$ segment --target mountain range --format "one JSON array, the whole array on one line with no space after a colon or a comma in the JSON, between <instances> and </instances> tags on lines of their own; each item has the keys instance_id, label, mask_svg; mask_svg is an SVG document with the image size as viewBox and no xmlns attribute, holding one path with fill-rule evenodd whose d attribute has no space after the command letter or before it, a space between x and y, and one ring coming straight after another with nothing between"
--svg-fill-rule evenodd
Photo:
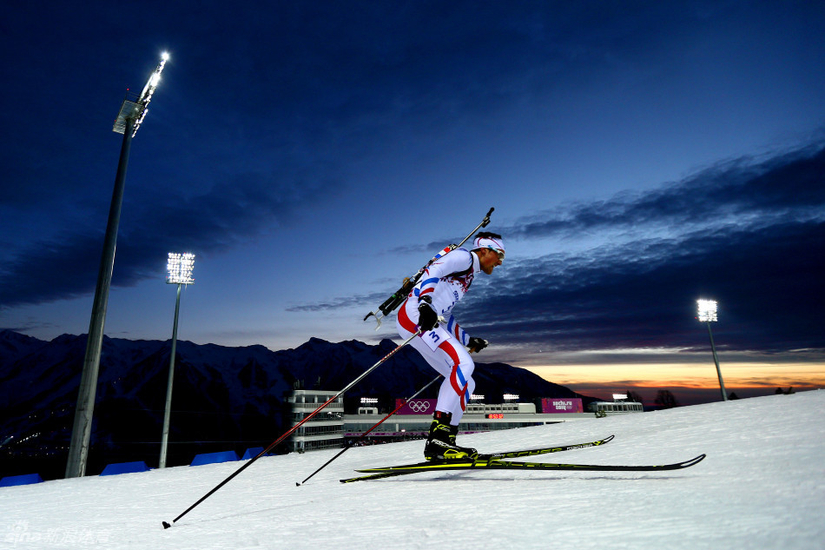
<instances>
[{"instance_id":1,"label":"mountain range","mask_svg":"<svg viewBox=\"0 0 825 550\"><path fill-rule=\"evenodd\" d=\"M335 343L313 338L297 348L275 351L262 346L233 347L177 341L167 466L188 464L197 453L234 449L241 455L246 448L269 445L289 427L287 398L295 388L339 391L398 345L387 339L374 346L354 340ZM48 342L9 330L0 330L0 413L3 419L0 434L0 476L37 472L45 479L63 477L86 348L87 335L62 335ZM172 341L130 340L104 337L102 349L87 474L98 474L106 464L142 460L154 468L158 461ZM433 379L435 373L411 347L405 347L344 395L346 413L355 412L362 396L377 397L380 411L390 412L397 398L408 397ZM476 393L485 395L487 403L501 403L503 393L519 394L522 402L536 402L544 397L583 397L586 404L593 399L545 380L528 371L502 363L477 363L474 376L477 382ZM435 397L438 388L435 384L420 397Z\"/></svg>"}]
</instances>

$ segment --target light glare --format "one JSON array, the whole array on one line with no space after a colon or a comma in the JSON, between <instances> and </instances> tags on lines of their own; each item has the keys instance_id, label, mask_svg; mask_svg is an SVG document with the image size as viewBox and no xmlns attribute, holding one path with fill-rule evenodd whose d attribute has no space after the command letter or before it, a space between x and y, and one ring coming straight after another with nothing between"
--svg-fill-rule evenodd
<instances>
[{"instance_id":1,"label":"light glare","mask_svg":"<svg viewBox=\"0 0 825 550\"><path fill-rule=\"evenodd\" d=\"M136 122L133 130L132 137L135 136L148 111L148 106L157 87L160 81L162 72L169 57L168 52L163 52L161 59L155 70L148 80L136 103L142 111L140 117Z\"/></svg>"},{"instance_id":2,"label":"light glare","mask_svg":"<svg viewBox=\"0 0 825 550\"><path fill-rule=\"evenodd\" d=\"M168 274L167 279L167 283L172 284L182 284L186 285L195 283L192 275L193 271L195 254L190 253L168 253L167 268Z\"/></svg>"},{"instance_id":3,"label":"light glare","mask_svg":"<svg viewBox=\"0 0 825 550\"><path fill-rule=\"evenodd\" d=\"M698 308L698 320L701 322L717 322L717 302L713 300L703 300L697 300Z\"/></svg>"}]
</instances>

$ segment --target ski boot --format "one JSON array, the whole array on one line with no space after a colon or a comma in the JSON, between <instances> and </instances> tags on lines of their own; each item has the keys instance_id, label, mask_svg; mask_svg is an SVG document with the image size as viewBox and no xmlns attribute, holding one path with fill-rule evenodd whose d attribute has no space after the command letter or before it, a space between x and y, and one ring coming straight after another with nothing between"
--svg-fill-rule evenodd
<instances>
[{"instance_id":1,"label":"ski boot","mask_svg":"<svg viewBox=\"0 0 825 550\"><path fill-rule=\"evenodd\" d=\"M478 455L475 449L461 447L455 444L455 433L457 433L457 427L450 426L451 414L440 411L436 411L430 427L429 435L425 446L424 455L426 460L450 460L471 458Z\"/></svg>"},{"instance_id":2,"label":"ski boot","mask_svg":"<svg viewBox=\"0 0 825 550\"><path fill-rule=\"evenodd\" d=\"M456 437L458 433L458 426L450 425L449 443L455 448L467 453L468 457L472 458L476 458L479 453L475 448L467 447L460 446L456 444Z\"/></svg>"}]
</instances>

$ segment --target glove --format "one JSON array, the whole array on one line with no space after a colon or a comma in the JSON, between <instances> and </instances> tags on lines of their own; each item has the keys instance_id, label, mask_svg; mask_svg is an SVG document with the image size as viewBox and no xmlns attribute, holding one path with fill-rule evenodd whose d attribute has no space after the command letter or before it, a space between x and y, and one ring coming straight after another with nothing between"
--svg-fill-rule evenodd
<instances>
[{"instance_id":1,"label":"glove","mask_svg":"<svg viewBox=\"0 0 825 550\"><path fill-rule=\"evenodd\" d=\"M476 337L470 337L468 344L468 348L470 352L479 352L483 349L488 346L488 341L484 339Z\"/></svg>"},{"instance_id":2,"label":"glove","mask_svg":"<svg viewBox=\"0 0 825 550\"><path fill-rule=\"evenodd\" d=\"M419 326L422 331L425 332L432 330L438 323L438 317L436 312L432 309L431 302L431 298L428 296L423 296L419 301L418 312L419 310Z\"/></svg>"}]
</instances>

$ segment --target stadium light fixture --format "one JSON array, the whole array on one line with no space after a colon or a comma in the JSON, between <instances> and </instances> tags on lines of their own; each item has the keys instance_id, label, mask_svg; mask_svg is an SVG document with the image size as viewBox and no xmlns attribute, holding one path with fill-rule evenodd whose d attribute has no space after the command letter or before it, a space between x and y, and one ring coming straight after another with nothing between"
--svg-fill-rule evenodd
<instances>
[{"instance_id":1,"label":"stadium light fixture","mask_svg":"<svg viewBox=\"0 0 825 550\"><path fill-rule=\"evenodd\" d=\"M716 368L722 396L723 400L727 401L728 399L716 351L711 328L711 322L718 322L717 307L717 301L701 299L697 300L698 310L698 314L697 318L700 322L704 322L707 326L714 361Z\"/></svg>"},{"instance_id":2,"label":"stadium light fixture","mask_svg":"<svg viewBox=\"0 0 825 550\"><path fill-rule=\"evenodd\" d=\"M167 261L167 284L178 284L187 285L195 283L192 277L194 262L195 255L191 253L169 253Z\"/></svg>"},{"instance_id":3,"label":"stadium light fixture","mask_svg":"<svg viewBox=\"0 0 825 550\"><path fill-rule=\"evenodd\" d=\"M192 275L194 267L194 261L195 255L191 253L168 253L167 264L167 284L176 284L177 288L169 369L162 435L159 463L159 468L165 468L166 464L171 414L171 406L176 350L176 345L180 304L181 288L185 285L189 285L195 283Z\"/></svg>"},{"instance_id":4,"label":"stadium light fixture","mask_svg":"<svg viewBox=\"0 0 825 550\"><path fill-rule=\"evenodd\" d=\"M161 56L161 60L147 82L136 103L139 105L140 114L132 133L133 138L148 113L148 106L157 87L161 79L161 74L169 58L168 52L163 52Z\"/></svg>"},{"instance_id":5,"label":"stadium light fixture","mask_svg":"<svg viewBox=\"0 0 825 550\"><path fill-rule=\"evenodd\" d=\"M168 53L164 53L159 64L148 80L141 95L131 100L128 93L122 104L113 126L113 132L124 134L110 207L101 260L99 268L79 389L65 474L65 478L82 477L85 473L90 443L97 382L109 293L114 265L117 237L122 205L131 142L146 114L148 104L160 80L160 74L169 58Z\"/></svg>"},{"instance_id":6,"label":"stadium light fixture","mask_svg":"<svg viewBox=\"0 0 825 550\"><path fill-rule=\"evenodd\" d=\"M715 322L718 320L717 313L717 302L713 300L705 300L701 299L697 300L698 308L698 320L701 322Z\"/></svg>"}]
</instances>

